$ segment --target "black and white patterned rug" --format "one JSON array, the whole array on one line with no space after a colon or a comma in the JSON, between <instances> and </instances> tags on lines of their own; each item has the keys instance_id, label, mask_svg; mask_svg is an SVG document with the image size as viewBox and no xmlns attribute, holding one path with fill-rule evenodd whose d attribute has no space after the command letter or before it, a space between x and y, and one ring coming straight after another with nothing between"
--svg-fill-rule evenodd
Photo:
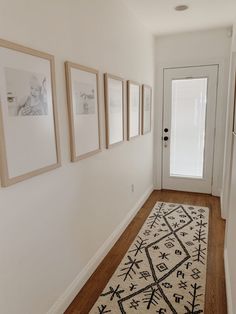
<instances>
[{"instance_id":1,"label":"black and white patterned rug","mask_svg":"<svg viewBox=\"0 0 236 314\"><path fill-rule=\"evenodd\" d=\"M157 202L128 251L90 312L91 314L104 313L110 313L114 314L123 313L137 314L144 313L166 314L170 313L187 314L195 314L204 313L204 304L206 277L208 230L208 223L209 209L204 207Z\"/></svg>"}]
</instances>

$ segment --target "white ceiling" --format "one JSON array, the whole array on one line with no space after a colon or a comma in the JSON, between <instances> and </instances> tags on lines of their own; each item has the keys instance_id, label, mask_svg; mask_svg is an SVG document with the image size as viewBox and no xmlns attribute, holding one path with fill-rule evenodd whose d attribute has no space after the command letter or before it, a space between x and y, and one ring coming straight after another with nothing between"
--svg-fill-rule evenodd
<instances>
[{"instance_id":1,"label":"white ceiling","mask_svg":"<svg viewBox=\"0 0 236 314\"><path fill-rule=\"evenodd\" d=\"M218 28L218 27L229 26L236 22L236 0L124 0L128 6L137 16L153 33L158 35L167 34L205 29ZM189 6L188 11L178 12L174 10L175 6L185 4Z\"/></svg>"}]
</instances>

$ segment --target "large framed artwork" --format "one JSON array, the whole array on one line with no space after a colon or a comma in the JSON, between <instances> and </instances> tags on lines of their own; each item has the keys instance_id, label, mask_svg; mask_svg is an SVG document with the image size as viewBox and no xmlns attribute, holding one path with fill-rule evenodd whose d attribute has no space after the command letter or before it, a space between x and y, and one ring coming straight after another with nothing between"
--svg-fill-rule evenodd
<instances>
[{"instance_id":1,"label":"large framed artwork","mask_svg":"<svg viewBox=\"0 0 236 314\"><path fill-rule=\"evenodd\" d=\"M140 84L133 81L128 81L127 84L127 122L128 120L127 127L127 136L128 140L129 140L136 137L140 135Z\"/></svg>"},{"instance_id":2,"label":"large framed artwork","mask_svg":"<svg viewBox=\"0 0 236 314\"><path fill-rule=\"evenodd\" d=\"M105 109L106 131L106 147L108 148L116 144L120 143L124 141L124 83L123 79L113 75L107 73L104 74L105 84Z\"/></svg>"},{"instance_id":3,"label":"large framed artwork","mask_svg":"<svg viewBox=\"0 0 236 314\"><path fill-rule=\"evenodd\" d=\"M99 108L98 83L98 78L99 72L96 70L70 62L65 63L66 72L67 92L70 127L71 149L71 160L74 162L85 158L97 153L101 150L100 137Z\"/></svg>"},{"instance_id":4,"label":"large framed artwork","mask_svg":"<svg viewBox=\"0 0 236 314\"><path fill-rule=\"evenodd\" d=\"M56 168L60 166L60 152L55 90L55 75L54 56L16 44L4 40L0 40L0 138L1 160L0 164L1 170L1 182L2 186L8 186L31 177Z\"/></svg>"},{"instance_id":5,"label":"large framed artwork","mask_svg":"<svg viewBox=\"0 0 236 314\"><path fill-rule=\"evenodd\" d=\"M151 125L152 99L152 89L150 86L146 85L142 85L142 133L143 135L151 131Z\"/></svg>"}]
</instances>

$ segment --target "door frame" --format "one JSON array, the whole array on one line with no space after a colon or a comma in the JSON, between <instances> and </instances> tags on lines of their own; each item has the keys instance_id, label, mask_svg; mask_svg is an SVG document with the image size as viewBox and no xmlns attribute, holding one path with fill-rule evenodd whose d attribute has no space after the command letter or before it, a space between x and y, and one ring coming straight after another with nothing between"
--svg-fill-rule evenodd
<instances>
[{"instance_id":1,"label":"door frame","mask_svg":"<svg viewBox=\"0 0 236 314\"><path fill-rule=\"evenodd\" d=\"M155 139L154 164L154 185L155 189L160 190L162 187L162 176L161 172L162 166L162 150L159 149L162 147L162 139L161 139L163 127L163 123L162 119L163 115L163 88L164 84L163 77L165 68L174 68L191 67L217 65L219 67L218 78L218 87L216 109L216 127L214 156L213 167L213 176L212 195L219 196L221 195L222 181L222 175L223 171L222 169L224 154L224 133L226 121L226 106L227 92L224 87L227 87L228 77L228 61L224 58L213 58L191 59L186 62L185 61L169 62L157 62L156 67L156 79L155 100L158 105L156 106L154 119L155 123L154 135Z\"/></svg>"},{"instance_id":2,"label":"door frame","mask_svg":"<svg viewBox=\"0 0 236 314\"><path fill-rule=\"evenodd\" d=\"M163 138L164 134L163 133L164 124L165 108L164 110L165 102L165 75L167 70L189 69L194 68L198 68L215 67L216 71L216 89L214 93L215 95L215 101L216 101L215 105L213 123L213 138L212 155L212 159L210 185L210 194L212 194L213 180L213 174L214 166L215 152L216 130L216 123L217 107L218 99L219 75L219 65L217 64L212 64L210 65L197 65L199 66L193 65L189 66L173 67L164 68L163 71L163 91L162 112L162 139L161 160L161 187L163 190L164 174L163 159L164 151ZM205 124L207 120L207 116L209 115L208 109L206 109L206 119ZM204 163L206 157L205 152L206 146L204 149ZM176 177L177 181L178 180L185 179L180 177ZM193 178L189 178L193 181L199 179ZM204 169L203 170L205 174L206 169L204 165ZM175 180L175 176L171 179ZM208 100L207 103L208 105Z\"/></svg>"}]
</instances>

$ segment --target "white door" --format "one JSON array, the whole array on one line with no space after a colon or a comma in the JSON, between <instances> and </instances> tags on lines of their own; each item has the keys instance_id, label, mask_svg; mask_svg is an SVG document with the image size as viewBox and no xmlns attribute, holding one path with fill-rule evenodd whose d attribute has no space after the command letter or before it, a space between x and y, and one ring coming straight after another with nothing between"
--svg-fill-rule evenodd
<instances>
[{"instance_id":1,"label":"white door","mask_svg":"<svg viewBox=\"0 0 236 314\"><path fill-rule=\"evenodd\" d=\"M216 105L217 96L218 66L216 65L180 68L164 69L164 94L163 127L163 160L162 187L166 189L205 193L211 193L212 189L212 181L214 142Z\"/></svg>"}]
</instances>

